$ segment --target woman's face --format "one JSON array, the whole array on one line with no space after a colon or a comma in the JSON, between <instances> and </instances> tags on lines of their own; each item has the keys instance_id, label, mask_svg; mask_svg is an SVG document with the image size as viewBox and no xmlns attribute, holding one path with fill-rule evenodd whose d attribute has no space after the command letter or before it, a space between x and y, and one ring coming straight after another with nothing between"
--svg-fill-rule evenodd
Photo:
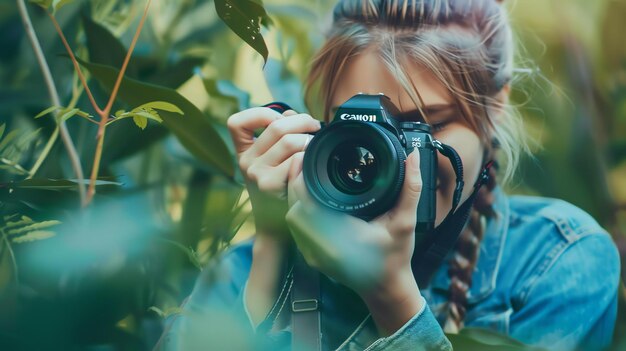
<instances>
[{"instance_id":1,"label":"woman's face","mask_svg":"<svg viewBox=\"0 0 626 351\"><path fill-rule=\"evenodd\" d=\"M436 79L434 75L416 64L408 69L406 73L412 80L424 103L423 109L433 129L433 136L443 143L452 146L459 154L463 162L465 187L463 193L462 201L466 200L470 195L482 165L483 146L477 134L469 128L453 103L452 97L446 88ZM375 52L367 51L349 60L342 74L336 80L336 90L331 102L332 107L339 106L357 93L373 94L384 93L399 108L403 119L419 121L419 114L403 114L407 112L416 111L417 107L404 89L387 70L385 65ZM439 155L438 160L437 201L437 208L436 225L440 224L450 210L455 186L455 176L452 166L447 158Z\"/></svg>"}]
</instances>

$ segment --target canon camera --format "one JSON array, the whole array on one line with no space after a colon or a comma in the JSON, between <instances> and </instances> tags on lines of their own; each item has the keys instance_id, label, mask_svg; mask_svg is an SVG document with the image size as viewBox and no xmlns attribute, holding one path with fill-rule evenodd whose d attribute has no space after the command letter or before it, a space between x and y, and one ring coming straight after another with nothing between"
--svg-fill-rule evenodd
<instances>
[{"instance_id":1,"label":"canon camera","mask_svg":"<svg viewBox=\"0 0 626 351\"><path fill-rule=\"evenodd\" d=\"M374 218L392 208L400 194L404 180L407 155L415 149L420 152L420 166L422 181L422 190L417 211L416 231L430 231L434 225L436 209L437 141L432 138L430 125L425 123L401 121L395 119L399 112L387 96L382 94L376 95L358 94L348 100L337 109L332 121L315 134L308 147L304 157L303 170L304 180L309 191L316 200L327 207L367 220Z\"/></svg>"}]
</instances>

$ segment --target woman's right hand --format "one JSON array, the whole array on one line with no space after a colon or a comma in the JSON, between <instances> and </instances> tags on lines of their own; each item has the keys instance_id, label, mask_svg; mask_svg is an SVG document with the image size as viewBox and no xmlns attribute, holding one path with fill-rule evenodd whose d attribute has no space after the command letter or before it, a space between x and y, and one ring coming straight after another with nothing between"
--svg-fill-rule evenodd
<instances>
[{"instance_id":1,"label":"woman's right hand","mask_svg":"<svg viewBox=\"0 0 626 351\"><path fill-rule=\"evenodd\" d=\"M258 234L283 235L288 234L284 219L287 209L287 185L288 173L294 155L304 151L312 136L308 134L320 130L320 123L307 114L298 114L291 110L281 114L269 108L258 107L242 111L231 116L228 120L227 124L236 149L237 157L240 169L244 177L251 202ZM258 138L254 138L254 130L266 128Z\"/></svg>"},{"instance_id":2,"label":"woman's right hand","mask_svg":"<svg viewBox=\"0 0 626 351\"><path fill-rule=\"evenodd\" d=\"M257 235L254 243L252 263L244 299L252 324L256 326L264 319L276 300L283 273L283 263L286 256L285 242L289 237L289 231L286 224L285 217L288 208L287 201L287 186L288 174L295 155L302 154L311 137L310 133L320 130L320 123L308 115L289 111L281 114L271 109L262 107L245 110L231 116L227 123L236 149L239 166L244 177L251 202L254 215ZM258 138L254 138L254 130L266 128Z\"/></svg>"}]
</instances>

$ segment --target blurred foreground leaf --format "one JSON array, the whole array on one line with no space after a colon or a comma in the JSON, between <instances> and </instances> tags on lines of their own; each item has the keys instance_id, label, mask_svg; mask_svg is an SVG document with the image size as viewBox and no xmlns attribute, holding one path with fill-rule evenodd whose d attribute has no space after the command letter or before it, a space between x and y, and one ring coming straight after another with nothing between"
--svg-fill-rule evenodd
<instances>
[{"instance_id":1,"label":"blurred foreground leaf","mask_svg":"<svg viewBox=\"0 0 626 351\"><path fill-rule=\"evenodd\" d=\"M17 182L12 182L8 184L0 184L0 188L4 187L13 188L31 189L48 190L78 190L78 185L80 182L76 180L67 180L63 179L59 180L51 179L29 179ZM98 180L96 182L96 186L102 186L106 185L113 186L118 186L122 184L120 183L110 181ZM83 180L82 184L88 184L90 180Z\"/></svg>"}]
</instances>

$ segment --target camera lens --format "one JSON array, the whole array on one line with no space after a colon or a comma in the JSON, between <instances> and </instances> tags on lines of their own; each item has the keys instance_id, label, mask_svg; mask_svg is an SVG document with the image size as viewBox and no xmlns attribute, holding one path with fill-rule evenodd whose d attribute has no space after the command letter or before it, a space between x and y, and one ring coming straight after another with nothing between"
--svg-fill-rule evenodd
<instances>
[{"instance_id":1,"label":"camera lens","mask_svg":"<svg viewBox=\"0 0 626 351\"><path fill-rule=\"evenodd\" d=\"M338 190L347 194L361 194L371 189L378 173L378 167L377 158L373 152L368 148L362 145L355 143L341 144L333 150L330 156L328 164L328 173L331 182Z\"/></svg>"},{"instance_id":2,"label":"camera lens","mask_svg":"<svg viewBox=\"0 0 626 351\"><path fill-rule=\"evenodd\" d=\"M308 146L304 156L303 167L304 180L311 195L321 203L333 209L354 215L364 219L372 218L384 212L393 206L401 189L404 178L404 169L405 153L397 137L391 132L378 124L349 121L338 121L332 123L316 135Z\"/></svg>"}]
</instances>

